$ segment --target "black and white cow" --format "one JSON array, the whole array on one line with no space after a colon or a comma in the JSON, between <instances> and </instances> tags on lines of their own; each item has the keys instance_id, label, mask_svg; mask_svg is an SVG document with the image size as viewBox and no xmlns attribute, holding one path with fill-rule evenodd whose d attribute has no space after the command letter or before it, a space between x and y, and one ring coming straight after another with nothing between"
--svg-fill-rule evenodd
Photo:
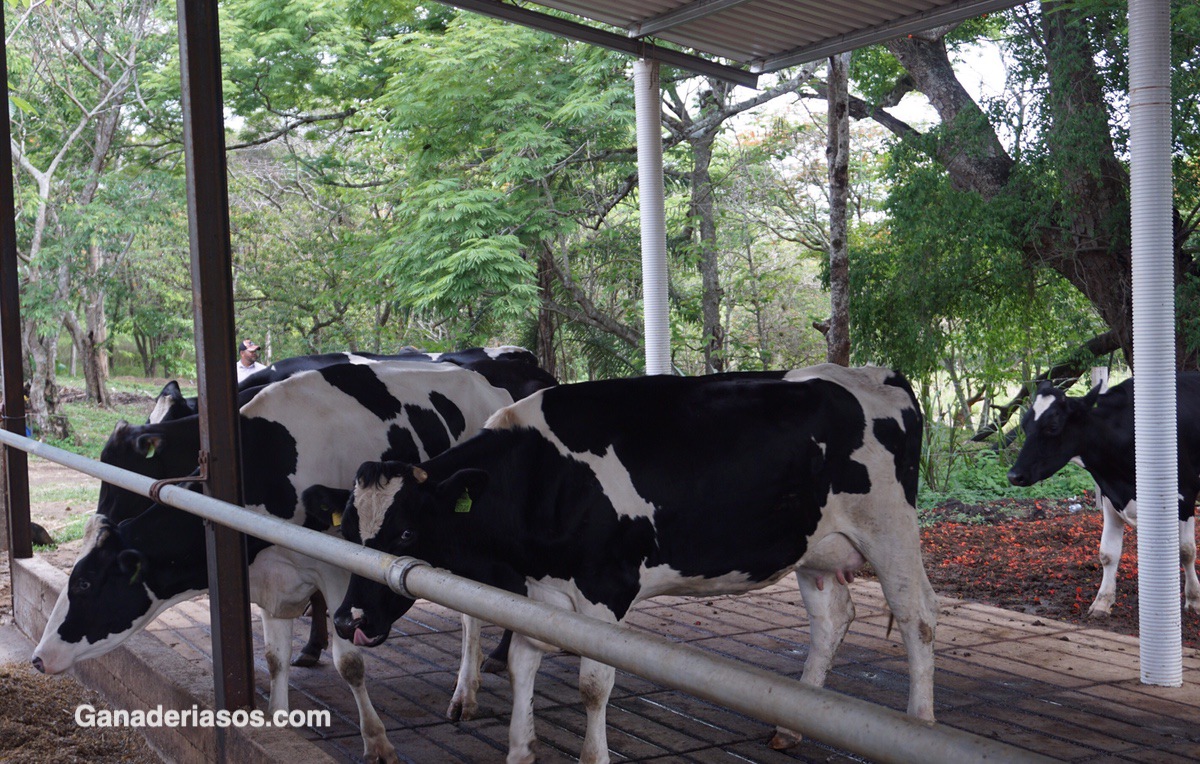
<instances>
[{"instance_id":1,"label":"black and white cow","mask_svg":"<svg viewBox=\"0 0 1200 764\"><path fill-rule=\"evenodd\" d=\"M1136 528L1137 514L1134 433L1134 381L1130 379L1103 392L1099 385L1081 398L1069 397L1049 383L1040 384L1023 422L1026 440L1007 478L1013 485L1028 486L1050 477L1069 462L1077 463L1090 473L1099 488L1104 523L1098 556L1104 572L1098 594L1088 610L1090 616L1108 616L1115 601L1117 571L1122 552L1124 524ZM1200 489L1200 373L1182 373L1177 377L1177 409L1180 555L1185 577L1185 607L1200 612L1200 583L1196 571L1195 503Z\"/></svg>"},{"instance_id":2,"label":"black and white cow","mask_svg":"<svg viewBox=\"0 0 1200 764\"><path fill-rule=\"evenodd\" d=\"M304 492L315 484L349 485L361 461L388 456L426 459L478 430L492 412L511 402L511 397L475 373L449 364L346 364L298 374L264 389L241 409L241 445L244 471L253 477L244 483L245 506L300 524L310 518ZM91 520L84 547L34 653L34 666L48 673L59 673L80 660L109 652L171 605L199 594L208 587L203 522L189 514L157 503L119 524L110 519L118 510ZM270 711L287 709L287 669L291 651L291 620L299 616L315 590L332 602L341 602L350 579L347 571L282 548L251 540L250 596L261 607L267 664L271 675ZM368 759L394 761L395 753L365 692L361 654L348 640L333 639L334 665L354 690ZM166 427L183 427L187 420L157 424L159 436L132 437L133 453L152 457L170 452L171 443L160 435ZM464 693L478 685L478 679L464 673L461 681ZM477 671L478 658L463 662L466 671ZM463 637L478 636L478 627L471 624ZM122 501L115 492L107 494L113 503Z\"/></svg>"},{"instance_id":3,"label":"black and white cow","mask_svg":"<svg viewBox=\"0 0 1200 764\"><path fill-rule=\"evenodd\" d=\"M481 434L420 465L375 461L360 468L345 514L344 536L385 552L416 557L462 575L609 622L621 621L635 602L660 594L708 596L754 590L795 571L812 625L812 646L801 680L820 687L855 612L845 582L865 560L873 564L903 636L910 665L909 713L923 720L933 720L933 645L937 605L922 564L915 507L922 415L907 381L889 369L822 366L789 372L783 382L758 375L686 378L652 377L584 383L548 389L495 413ZM533 760L533 683L543 646L517 634L508 652L513 698L509 762ZM382 586L356 576L333 622L342 635L380 636L411 603ZM588 717L581 762L608 761L604 717L615 669L583 658L579 685ZM798 736L781 728L772 744L783 748Z\"/></svg>"},{"instance_id":4,"label":"black and white cow","mask_svg":"<svg viewBox=\"0 0 1200 764\"><path fill-rule=\"evenodd\" d=\"M481 373L495 386L508 390L516 401L539 389L557 384L557 380L538 366L536 357L528 350L515 346L502 346L494 348L471 348L441 353L427 353L413 349L391 355L345 352L300 356L283 359L248 377L238 384L240 406L255 392L270 383L281 381L295 373L348 363L361 364L398 361L451 363ZM173 380L166 384L155 400L147 421L152 424L197 414L197 398L184 396L177 382Z\"/></svg>"},{"instance_id":5,"label":"black and white cow","mask_svg":"<svg viewBox=\"0 0 1200 764\"><path fill-rule=\"evenodd\" d=\"M494 348L470 348L442 353L426 353L412 349L393 355L344 352L292 357L277 362L238 383L240 408L267 385L285 379L294 374L341 364L367 364L401 362L453 364L480 373L494 386L508 391L514 400L519 400L542 388L556 385L558 380L538 366L536 357L528 350L515 346L503 346ZM156 399L148 418L148 424L155 424L193 416L191 427L196 432L186 442L198 441L197 398L184 396L176 381L169 381ZM318 592L312 601L310 637L292 664L298 667L316 666L328 641L326 626L327 607ZM135 449L120 467L159 478L186 476L194 469L198 446L189 450L175 449L175 459L154 468L163 474L152 474L144 470L149 466ZM121 504L128 512L139 506L143 509L149 506L149 501L109 485L108 489L122 492ZM494 654L484 668L498 672L503 666L503 659ZM126 439L149 437L147 433L130 431ZM503 655L507 648L507 638L496 653ZM165 440L179 442L186 432ZM101 457L104 462L112 464L117 462ZM102 494L101 513L106 503Z\"/></svg>"}]
</instances>

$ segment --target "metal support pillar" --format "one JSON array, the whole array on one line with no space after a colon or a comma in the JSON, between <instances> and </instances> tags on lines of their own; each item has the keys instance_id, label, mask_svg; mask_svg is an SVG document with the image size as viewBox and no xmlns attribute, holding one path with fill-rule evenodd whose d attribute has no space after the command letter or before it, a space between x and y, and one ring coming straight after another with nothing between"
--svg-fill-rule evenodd
<instances>
[{"instance_id":1,"label":"metal support pillar","mask_svg":"<svg viewBox=\"0 0 1200 764\"><path fill-rule=\"evenodd\" d=\"M1172 207L1170 29L1170 0L1129 0L1131 212L1135 406L1136 495L1138 504L1139 602L1141 682L1172 687L1182 685L1182 646L1179 556L1176 360Z\"/></svg>"},{"instance_id":2,"label":"metal support pillar","mask_svg":"<svg viewBox=\"0 0 1200 764\"><path fill-rule=\"evenodd\" d=\"M234 364L235 330L232 306L232 259L230 242L217 0L177 0L178 13L194 310L198 363L201 450L208 457L206 491L216 499L242 504L238 413ZM229 528L206 523L216 703L220 709L253 708L253 672L245 536Z\"/></svg>"},{"instance_id":3,"label":"metal support pillar","mask_svg":"<svg viewBox=\"0 0 1200 764\"><path fill-rule=\"evenodd\" d=\"M647 374L671 374L669 306L668 302L663 172L659 65L657 61L641 59L634 62L634 77L642 251L644 336Z\"/></svg>"},{"instance_id":4,"label":"metal support pillar","mask_svg":"<svg viewBox=\"0 0 1200 764\"><path fill-rule=\"evenodd\" d=\"M22 436L26 435L26 414L23 389L23 353L22 349L18 262L15 229L15 201L11 144L11 126L7 113L0 123L0 143L4 148L0 162L0 369L3 375L4 429ZM5 446L4 472L7 526L11 559L32 557L27 457L24 451ZM8 83L7 50L0 48L0 79ZM6 35L3 17L0 13L0 40Z\"/></svg>"}]
</instances>

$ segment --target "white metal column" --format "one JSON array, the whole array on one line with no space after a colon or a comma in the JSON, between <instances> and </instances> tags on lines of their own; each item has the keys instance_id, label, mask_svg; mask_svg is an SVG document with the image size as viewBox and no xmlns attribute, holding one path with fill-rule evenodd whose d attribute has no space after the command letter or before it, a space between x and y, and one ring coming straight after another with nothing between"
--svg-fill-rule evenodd
<instances>
[{"instance_id":1,"label":"white metal column","mask_svg":"<svg viewBox=\"0 0 1200 764\"><path fill-rule=\"evenodd\" d=\"M1130 53L1130 121L1133 307L1136 457L1138 516L1139 596L1141 682L1175 687L1182 684L1181 606L1179 576L1178 473L1172 222L1171 118L1169 0L1129 0Z\"/></svg>"},{"instance_id":2,"label":"white metal column","mask_svg":"<svg viewBox=\"0 0 1200 764\"><path fill-rule=\"evenodd\" d=\"M657 61L638 59L634 64L634 77L642 253L644 337L647 374L671 374L669 309L667 295L667 277L660 92L659 65Z\"/></svg>"}]
</instances>

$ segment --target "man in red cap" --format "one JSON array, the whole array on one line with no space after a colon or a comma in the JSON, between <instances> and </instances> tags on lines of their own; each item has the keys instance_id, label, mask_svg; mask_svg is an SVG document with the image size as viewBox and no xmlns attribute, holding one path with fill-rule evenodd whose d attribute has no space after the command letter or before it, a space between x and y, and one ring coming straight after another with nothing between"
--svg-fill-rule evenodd
<instances>
[{"instance_id":1,"label":"man in red cap","mask_svg":"<svg viewBox=\"0 0 1200 764\"><path fill-rule=\"evenodd\" d=\"M247 377L267 367L258 361L259 345L246 338L238 346L239 359L235 366L239 383Z\"/></svg>"}]
</instances>

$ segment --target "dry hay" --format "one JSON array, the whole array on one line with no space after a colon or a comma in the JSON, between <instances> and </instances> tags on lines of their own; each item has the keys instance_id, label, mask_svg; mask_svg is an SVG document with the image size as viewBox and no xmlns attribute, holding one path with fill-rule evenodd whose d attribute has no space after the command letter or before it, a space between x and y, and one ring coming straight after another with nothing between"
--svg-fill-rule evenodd
<instances>
[{"instance_id":1,"label":"dry hay","mask_svg":"<svg viewBox=\"0 0 1200 764\"><path fill-rule=\"evenodd\" d=\"M135 730L82 727L76 724L75 714L77 706L86 703L98 709L108 707L99 694L81 685L71 676L44 677L27 664L0 664L0 760L9 764L42 764L52 761L61 764L71 764L128 762L152 764L160 761L142 736Z\"/></svg>"}]
</instances>

